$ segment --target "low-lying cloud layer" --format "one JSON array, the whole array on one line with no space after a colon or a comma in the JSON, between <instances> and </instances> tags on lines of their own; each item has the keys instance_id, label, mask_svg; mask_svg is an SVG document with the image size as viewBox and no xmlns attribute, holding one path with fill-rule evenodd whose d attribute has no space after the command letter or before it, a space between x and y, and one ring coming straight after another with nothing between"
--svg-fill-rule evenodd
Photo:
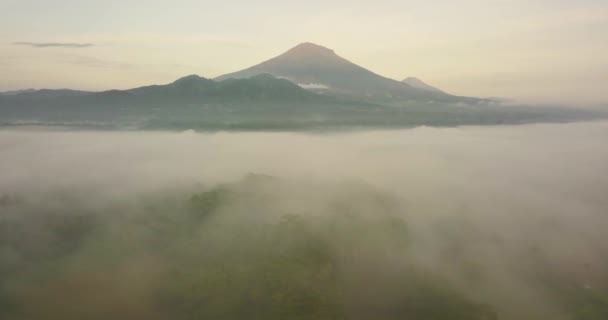
<instances>
[{"instance_id":1,"label":"low-lying cloud layer","mask_svg":"<svg viewBox=\"0 0 608 320\"><path fill-rule=\"evenodd\" d=\"M11 281L0 281L0 304L12 305L12 315L68 317L106 311L119 317L169 319L236 314L241 306L249 315L269 311L277 300L283 311L315 312L314 319L393 319L397 315L425 315L433 309L452 310L452 319L491 319L488 307L500 319L600 319L606 312L598 301L608 298L608 198L607 122L491 127L437 128L316 135L281 133L215 133L31 131L0 130L0 230L8 231L0 239L0 274L10 275ZM54 304L75 303L75 308L54 308ZM455 289L465 298L444 291L443 287ZM97 299L84 293L95 289ZM273 292L272 298L254 298ZM62 232L50 233L49 225Z\"/></svg>"}]
</instances>

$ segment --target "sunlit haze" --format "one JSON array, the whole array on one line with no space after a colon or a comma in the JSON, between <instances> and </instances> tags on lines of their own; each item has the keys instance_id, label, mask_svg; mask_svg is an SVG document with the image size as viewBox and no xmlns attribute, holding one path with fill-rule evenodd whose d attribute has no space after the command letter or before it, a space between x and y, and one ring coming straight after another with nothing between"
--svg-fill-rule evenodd
<instances>
[{"instance_id":1,"label":"sunlit haze","mask_svg":"<svg viewBox=\"0 0 608 320\"><path fill-rule=\"evenodd\" d=\"M0 0L0 91L34 88L68 88L92 90L123 89L157 83L167 83L187 74L196 74L211 78L248 67L282 53L301 42L313 42L335 50L339 55L384 76L398 80L413 76L452 94L480 97L503 97L529 102L594 105L608 102L608 11L608 1L598 0L567 1L563 0L514 0L352 1L277 1L230 1L184 0L180 1L58 0L41 1L27 0Z\"/></svg>"}]
</instances>

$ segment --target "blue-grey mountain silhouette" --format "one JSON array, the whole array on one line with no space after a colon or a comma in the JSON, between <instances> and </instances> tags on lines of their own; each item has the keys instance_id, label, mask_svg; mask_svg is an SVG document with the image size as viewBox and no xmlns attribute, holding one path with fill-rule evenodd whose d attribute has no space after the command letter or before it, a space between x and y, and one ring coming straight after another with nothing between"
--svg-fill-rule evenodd
<instances>
[{"instance_id":1,"label":"blue-grey mountain silhouette","mask_svg":"<svg viewBox=\"0 0 608 320\"><path fill-rule=\"evenodd\" d=\"M216 78L220 80L232 78L247 78L259 74L266 73L278 77L287 79L304 87L309 87L317 91L329 92L333 94L346 95L376 99L416 100L421 101L450 101L473 100L469 98L460 97L449 95L439 90L432 91L415 87L408 84L384 77L351 62L337 55L333 50L311 43L303 43L276 57L241 71L227 74Z\"/></svg>"}]
</instances>

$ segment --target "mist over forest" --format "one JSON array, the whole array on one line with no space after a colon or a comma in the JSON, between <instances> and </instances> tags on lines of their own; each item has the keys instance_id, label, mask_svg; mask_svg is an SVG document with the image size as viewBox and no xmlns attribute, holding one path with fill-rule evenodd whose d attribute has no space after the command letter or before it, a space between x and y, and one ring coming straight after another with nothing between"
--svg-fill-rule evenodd
<instances>
[{"instance_id":1,"label":"mist over forest","mask_svg":"<svg viewBox=\"0 0 608 320\"><path fill-rule=\"evenodd\" d=\"M0 319L429 319L549 319L596 320L608 318L608 174L607 122L483 127L430 128L315 134L273 132L232 133L84 131L26 127L0 130Z\"/></svg>"},{"instance_id":2,"label":"mist over forest","mask_svg":"<svg viewBox=\"0 0 608 320\"><path fill-rule=\"evenodd\" d=\"M0 0L0 320L608 320L608 54L608 1L504 0L295 1L139 0Z\"/></svg>"}]
</instances>

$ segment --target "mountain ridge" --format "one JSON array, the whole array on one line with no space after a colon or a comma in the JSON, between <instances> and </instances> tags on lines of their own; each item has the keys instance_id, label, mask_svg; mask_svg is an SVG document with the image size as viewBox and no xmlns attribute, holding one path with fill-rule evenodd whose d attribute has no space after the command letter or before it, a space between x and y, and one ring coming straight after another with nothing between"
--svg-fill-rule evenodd
<instances>
[{"instance_id":1,"label":"mountain ridge","mask_svg":"<svg viewBox=\"0 0 608 320\"><path fill-rule=\"evenodd\" d=\"M352 128L400 128L424 125L441 126L511 124L538 122L570 121L608 115L578 111L514 106L504 107L488 103L466 104L456 103L404 101L394 105L378 103L346 96L319 94L305 89L287 79L261 73L248 78L231 78L223 80L214 80L195 75L185 76L167 84L146 86L125 90L110 90L98 92L90 92L67 90L45 90L8 96L0 95L0 127L29 125L60 126L91 128L183 130L190 129L209 131L224 130L340 130Z\"/></svg>"}]
</instances>

